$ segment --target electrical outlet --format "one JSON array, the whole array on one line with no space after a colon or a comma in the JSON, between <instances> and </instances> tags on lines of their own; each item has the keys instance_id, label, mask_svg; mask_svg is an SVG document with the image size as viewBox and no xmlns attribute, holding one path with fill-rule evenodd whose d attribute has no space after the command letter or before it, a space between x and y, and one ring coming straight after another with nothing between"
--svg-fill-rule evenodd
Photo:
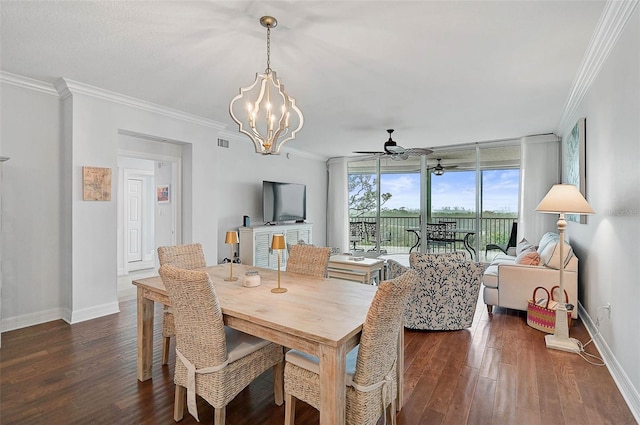
<instances>
[{"instance_id":1,"label":"electrical outlet","mask_svg":"<svg viewBox=\"0 0 640 425\"><path fill-rule=\"evenodd\" d=\"M611 319L611 305L612 304L608 303L605 305L601 305L603 306L598 307L596 315L596 326L600 326L600 319L605 317L604 315L606 314L606 318L609 320ZM606 310L606 313L602 313L601 312L602 310Z\"/></svg>"}]
</instances>

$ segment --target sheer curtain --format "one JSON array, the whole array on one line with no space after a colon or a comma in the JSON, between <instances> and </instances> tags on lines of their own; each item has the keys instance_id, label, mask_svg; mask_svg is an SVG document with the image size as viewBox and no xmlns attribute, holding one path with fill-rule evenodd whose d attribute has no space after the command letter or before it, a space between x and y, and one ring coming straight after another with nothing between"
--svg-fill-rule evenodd
<instances>
[{"instance_id":1,"label":"sheer curtain","mask_svg":"<svg viewBox=\"0 0 640 425\"><path fill-rule=\"evenodd\" d=\"M551 134L547 135L522 137L521 142L520 203L519 210L518 241L524 238L535 244L545 232L556 230L557 215L536 213L535 209L552 185L560 182L560 172L561 168L560 155L560 140L558 136Z\"/></svg>"},{"instance_id":2,"label":"sheer curtain","mask_svg":"<svg viewBox=\"0 0 640 425\"><path fill-rule=\"evenodd\" d=\"M328 179L327 220L327 246L339 248L341 252L349 252L349 239L348 194L347 182L348 174L348 158L344 158L332 158L327 161Z\"/></svg>"}]
</instances>

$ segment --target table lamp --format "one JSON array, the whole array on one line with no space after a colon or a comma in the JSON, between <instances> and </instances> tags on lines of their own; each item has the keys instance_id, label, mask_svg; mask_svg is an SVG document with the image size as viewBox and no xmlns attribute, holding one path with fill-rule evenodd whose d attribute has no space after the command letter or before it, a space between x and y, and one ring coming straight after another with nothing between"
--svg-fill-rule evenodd
<instances>
[{"instance_id":1,"label":"table lamp","mask_svg":"<svg viewBox=\"0 0 640 425\"><path fill-rule=\"evenodd\" d=\"M272 238L272 242L271 246L272 250L277 250L277 255L278 255L277 259L278 271L277 278L278 276L278 284L277 288L270 289L272 293L282 293L287 292L287 288L280 288L280 251L286 248L285 239L284 234L274 234Z\"/></svg>"},{"instance_id":2,"label":"table lamp","mask_svg":"<svg viewBox=\"0 0 640 425\"><path fill-rule=\"evenodd\" d=\"M239 243L237 231L226 231L225 244L230 244L230 277L223 279L226 281L235 281L239 279L233 276L233 265L234 255L233 257L234 251L233 253L234 244Z\"/></svg>"},{"instance_id":3,"label":"table lamp","mask_svg":"<svg viewBox=\"0 0 640 425\"><path fill-rule=\"evenodd\" d=\"M555 184L552 187L536 208L537 212L559 214L559 218L557 222L559 237L559 256L560 260L559 275L559 290L560 294L556 314L556 318L554 334L545 336L546 347L549 348L572 352L580 352L578 341L569 337L569 333L566 303L562 301L564 292L563 279L565 263L564 252L564 234L566 226L565 213L578 214L594 214L594 211L582 195L576 186L568 184Z\"/></svg>"}]
</instances>

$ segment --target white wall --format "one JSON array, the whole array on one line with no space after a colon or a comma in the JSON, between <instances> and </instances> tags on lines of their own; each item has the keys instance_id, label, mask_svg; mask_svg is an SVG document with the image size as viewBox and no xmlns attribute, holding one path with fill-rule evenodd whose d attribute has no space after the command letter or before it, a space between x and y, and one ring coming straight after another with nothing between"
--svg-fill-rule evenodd
<instances>
[{"instance_id":1,"label":"white wall","mask_svg":"<svg viewBox=\"0 0 640 425\"><path fill-rule=\"evenodd\" d=\"M325 228L326 174L324 160L299 156L265 157L255 154L248 139L231 140L231 149L218 148L217 139L223 131L224 125L155 106L73 82L57 85L64 98L62 102L52 87L36 82L24 84L20 78L3 74L1 80L2 154L13 158L3 168L3 246L2 330L12 329L59 318L74 322L84 320L117 311L117 168L118 152L123 149L121 131L147 135L183 144L183 202L182 230L184 243L196 240L202 243L208 263L215 263L225 255L217 251L224 246L222 238L228 226L240 226L243 214L257 218L261 213L260 193L255 190L264 179L297 181L308 185L309 221L315 222L314 233L316 242L324 243ZM82 201L82 166L112 167L112 200L101 202Z\"/></svg>"},{"instance_id":2,"label":"white wall","mask_svg":"<svg viewBox=\"0 0 640 425\"><path fill-rule=\"evenodd\" d=\"M278 156L263 156L253 153L253 146L246 143L231 143L229 149L219 148L218 181L223 183L216 186L216 201L227 206L220 214L218 218L220 237L218 241L218 262L229 255L229 247L224 244L224 232L239 228L243 223L243 215L249 215L252 225L263 224L262 199L262 181L267 180L307 184L307 222L313 224L313 243L317 245L326 245L326 204L327 182L325 163L309 159L295 152Z\"/></svg>"},{"instance_id":3,"label":"white wall","mask_svg":"<svg viewBox=\"0 0 640 425\"><path fill-rule=\"evenodd\" d=\"M60 115L61 111L59 98L54 88L36 85L29 89L3 82L1 89L0 103L2 154L12 158L3 164L2 248L2 330L61 318L63 309L68 308L62 283L63 243L61 228L63 217L61 202L62 180L62 164Z\"/></svg>"},{"instance_id":4,"label":"white wall","mask_svg":"<svg viewBox=\"0 0 640 425\"><path fill-rule=\"evenodd\" d=\"M568 222L567 236L580 260L579 271L579 299L587 314L587 320L597 321L599 307L611 303L611 319L600 312L600 347L607 358L610 369L638 419L640 412L640 315L637 310L640 297L640 41L640 7L638 7L625 27L618 41L585 96L568 121L568 126L559 133L566 139L572 125L581 117L586 117L586 197L597 214L587 217L587 224Z\"/></svg>"}]
</instances>

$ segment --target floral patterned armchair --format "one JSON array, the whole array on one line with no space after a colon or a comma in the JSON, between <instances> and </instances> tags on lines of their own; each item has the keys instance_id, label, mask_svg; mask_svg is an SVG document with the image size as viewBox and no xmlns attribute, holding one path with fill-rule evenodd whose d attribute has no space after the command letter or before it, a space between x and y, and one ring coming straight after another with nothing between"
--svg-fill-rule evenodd
<instances>
[{"instance_id":1,"label":"floral patterned armchair","mask_svg":"<svg viewBox=\"0 0 640 425\"><path fill-rule=\"evenodd\" d=\"M417 271L419 278L409 298L404 317L404 327L412 329L439 330L456 330L470 327L473 321L483 274L487 265L468 261L464 252L455 252L442 254L411 253L409 258L410 268ZM388 274L400 273L405 268L392 260L388 260Z\"/></svg>"}]
</instances>

